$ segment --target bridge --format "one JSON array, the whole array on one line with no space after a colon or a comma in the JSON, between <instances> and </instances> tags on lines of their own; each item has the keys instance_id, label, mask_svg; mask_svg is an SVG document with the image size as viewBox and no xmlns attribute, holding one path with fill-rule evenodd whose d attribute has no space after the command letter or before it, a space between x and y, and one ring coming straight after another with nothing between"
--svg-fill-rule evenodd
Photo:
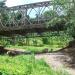
<instances>
[{"instance_id":1,"label":"bridge","mask_svg":"<svg viewBox=\"0 0 75 75\"><path fill-rule=\"evenodd\" d=\"M55 4L57 4L52 1L46 1L44 2L40 2L28 4L22 5L11 7L5 7L7 6L0 8L0 35L4 35L19 34L24 34L34 32L40 32L51 31L51 28L47 28L46 23L46 22L50 20L50 17L47 18L43 17L43 13L46 11L50 10L54 10L53 7L54 9L53 5ZM29 16L31 15L35 15L35 17L34 18ZM33 13L35 10L35 14ZM67 2L70 3L72 2Z\"/></svg>"}]
</instances>

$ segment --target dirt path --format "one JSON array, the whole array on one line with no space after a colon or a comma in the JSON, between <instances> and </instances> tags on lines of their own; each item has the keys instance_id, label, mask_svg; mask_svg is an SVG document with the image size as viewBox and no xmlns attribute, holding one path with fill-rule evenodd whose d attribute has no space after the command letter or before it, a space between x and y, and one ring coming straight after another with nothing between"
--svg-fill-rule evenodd
<instances>
[{"instance_id":1,"label":"dirt path","mask_svg":"<svg viewBox=\"0 0 75 75\"><path fill-rule=\"evenodd\" d=\"M39 60L40 59L44 59L46 63L50 66L51 66L56 70L57 70L61 69L59 70L64 69L71 75L75 75L75 69L69 68L70 67L66 67L64 66L68 64L64 64L66 63L62 61L64 60L65 62L65 60L69 61L71 59L69 57L60 53L47 53L49 54L45 54L35 55L35 58Z\"/></svg>"}]
</instances>

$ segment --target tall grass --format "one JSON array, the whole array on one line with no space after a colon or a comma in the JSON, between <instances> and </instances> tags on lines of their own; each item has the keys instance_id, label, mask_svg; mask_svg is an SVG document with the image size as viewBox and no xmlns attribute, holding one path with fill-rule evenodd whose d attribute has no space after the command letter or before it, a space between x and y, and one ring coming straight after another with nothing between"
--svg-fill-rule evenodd
<instances>
[{"instance_id":1,"label":"tall grass","mask_svg":"<svg viewBox=\"0 0 75 75\"><path fill-rule=\"evenodd\" d=\"M62 47L65 45L71 40L72 40L72 37L66 34L63 34L59 35L55 35L51 36L53 35L46 37L36 37L30 38L26 38L22 37L24 38L20 37L22 38L16 37L12 39L13 38L3 38L5 37L0 38L0 44L2 45L6 45L7 46L12 45L25 46L35 46L39 47L47 45L49 45L55 47L53 46Z\"/></svg>"},{"instance_id":2,"label":"tall grass","mask_svg":"<svg viewBox=\"0 0 75 75\"><path fill-rule=\"evenodd\" d=\"M26 39L25 37L23 41L16 42L13 46L11 43L6 45L6 48L15 48L22 49L34 52L37 51L43 51L44 49L48 49L49 51L53 50L54 51L59 50L59 49L64 47L68 45L69 41L73 40L72 39L72 37L65 35L63 36L62 34L61 36L57 36L43 37L37 37L33 38L29 38L28 37L29 45L26 44Z\"/></svg>"},{"instance_id":3,"label":"tall grass","mask_svg":"<svg viewBox=\"0 0 75 75\"><path fill-rule=\"evenodd\" d=\"M44 62L44 60L35 60L34 55L24 56L25 55L21 55L19 56L14 57L4 56L0 56L0 61L1 59L0 64L0 75L69 75L64 71L65 72L61 71L55 71Z\"/></svg>"},{"instance_id":4,"label":"tall grass","mask_svg":"<svg viewBox=\"0 0 75 75\"><path fill-rule=\"evenodd\" d=\"M14 39L10 38L9 39L7 38L1 38L0 41L0 45L3 45L7 47L5 48L15 48L22 49L34 52L37 51L43 51L44 49L48 49L49 51L53 50L54 51L59 50L59 49L64 47L69 44L67 43L74 38L72 38L72 37L66 34L61 33L60 35L52 35L52 34L48 37L39 37L27 38L24 37L23 39L22 36L19 40L19 37L13 38Z\"/></svg>"}]
</instances>

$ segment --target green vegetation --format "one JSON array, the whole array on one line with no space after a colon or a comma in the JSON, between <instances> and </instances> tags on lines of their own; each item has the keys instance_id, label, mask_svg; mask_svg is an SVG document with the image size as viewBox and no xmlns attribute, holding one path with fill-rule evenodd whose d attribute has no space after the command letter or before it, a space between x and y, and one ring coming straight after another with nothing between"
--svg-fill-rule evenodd
<instances>
[{"instance_id":1,"label":"green vegetation","mask_svg":"<svg viewBox=\"0 0 75 75\"><path fill-rule=\"evenodd\" d=\"M15 45L16 46L13 45L9 45L5 47L7 48L14 49L12 48L17 49L22 49L34 52L36 51L40 51L41 53L44 49L48 49L50 52L52 48L53 50L54 51L59 50L59 49L64 47L69 44L66 44L70 41L68 40L69 41L64 42L66 41L63 42L63 40L61 44L61 41L57 42L59 41L55 41L51 42L54 43L52 45L48 45L38 46L23 46L25 45L21 46Z\"/></svg>"},{"instance_id":2,"label":"green vegetation","mask_svg":"<svg viewBox=\"0 0 75 75\"><path fill-rule=\"evenodd\" d=\"M23 55L15 57L4 56L0 56L0 61L1 59L0 64L0 75L69 75L64 71L60 72L62 71L58 72L60 71L55 71L44 62L44 60L35 60L34 55L28 56L21 56Z\"/></svg>"},{"instance_id":3,"label":"green vegetation","mask_svg":"<svg viewBox=\"0 0 75 75\"><path fill-rule=\"evenodd\" d=\"M16 36L6 37L0 36L0 45L2 45L6 47L7 48L13 48L22 49L34 52L38 51L42 52L41 51L45 49L49 49L50 52L53 48L53 51L55 51L68 45L68 42L74 39L75 39L75 2L70 3L66 3L72 0L52 0L55 4L52 5L53 9L48 11L45 11L42 15L38 15L37 13L36 18L31 18L28 14L27 16L26 14L27 18L26 20L25 18L26 24L29 24L28 18L33 23L35 24L35 22L37 23L37 21L34 21L32 20L37 20L38 16L40 20L42 19L40 18L46 18L47 20L48 21L44 22L46 24L46 28L50 29L53 32L39 33L40 32L30 34L28 33L27 35L23 36L18 35ZM36 60L34 57L34 55L27 56L23 56L11 57L4 55L5 56L0 56L0 75L69 75L63 71L56 71L54 70L45 63L44 60ZM7 27L11 25L13 26L13 22L20 24L20 22L22 18L22 13L18 11L14 11L14 14L11 10L10 12L3 9L2 9L0 13L0 19L1 23L7 26ZM5 6L5 5L4 1L0 3L0 6L1 8ZM42 22L43 22L43 21L39 21ZM38 36L43 36L41 37ZM31 38L28 37L33 37ZM39 37L36 37L37 36Z\"/></svg>"},{"instance_id":4,"label":"green vegetation","mask_svg":"<svg viewBox=\"0 0 75 75\"><path fill-rule=\"evenodd\" d=\"M64 47L68 45L68 42L72 40L74 38L70 37L72 36L66 35L61 32L59 35L54 34L54 33L51 35L52 34L48 35L47 34L47 33L43 35L45 36L46 35L49 37L37 37L29 38L21 37L19 36L12 39L13 38L6 38L8 37L2 38L4 37L0 38L0 44L5 46L6 48L10 48L14 49L12 48L17 49L15 48L20 49L28 50L33 52L38 51L42 52L44 49L48 49L49 51L53 50L54 51L59 50L59 49Z\"/></svg>"}]
</instances>

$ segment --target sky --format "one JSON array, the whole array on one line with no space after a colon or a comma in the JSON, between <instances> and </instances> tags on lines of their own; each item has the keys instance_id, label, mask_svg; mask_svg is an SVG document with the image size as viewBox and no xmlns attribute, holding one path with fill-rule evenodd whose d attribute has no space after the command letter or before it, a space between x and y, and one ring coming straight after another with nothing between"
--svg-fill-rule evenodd
<instances>
[{"instance_id":1,"label":"sky","mask_svg":"<svg viewBox=\"0 0 75 75\"><path fill-rule=\"evenodd\" d=\"M50 0L7 0L6 2L6 6L10 7L20 5L32 3L39 2L48 1ZM35 17L36 14L35 11L32 11L30 15L31 17ZM33 15L33 13L34 13L34 14Z\"/></svg>"},{"instance_id":2,"label":"sky","mask_svg":"<svg viewBox=\"0 0 75 75\"><path fill-rule=\"evenodd\" d=\"M9 7L20 5L22 5L32 3L39 2L48 1L50 0L7 0L6 2L6 6ZM36 12L34 10L30 13L30 17L36 17ZM37 10L37 9L36 8L36 10Z\"/></svg>"},{"instance_id":3,"label":"sky","mask_svg":"<svg viewBox=\"0 0 75 75\"><path fill-rule=\"evenodd\" d=\"M31 3L40 2L47 1L51 1L49 0L6 0L6 6L10 7L14 6L27 4ZM34 12L35 13L34 17L36 15L35 11L30 12L32 13L31 15L32 17ZM4 0L0 0L1 1L2 1Z\"/></svg>"},{"instance_id":4,"label":"sky","mask_svg":"<svg viewBox=\"0 0 75 75\"><path fill-rule=\"evenodd\" d=\"M6 6L10 7L20 5L32 3L45 1L50 1L48 0L7 0L6 2Z\"/></svg>"}]
</instances>

